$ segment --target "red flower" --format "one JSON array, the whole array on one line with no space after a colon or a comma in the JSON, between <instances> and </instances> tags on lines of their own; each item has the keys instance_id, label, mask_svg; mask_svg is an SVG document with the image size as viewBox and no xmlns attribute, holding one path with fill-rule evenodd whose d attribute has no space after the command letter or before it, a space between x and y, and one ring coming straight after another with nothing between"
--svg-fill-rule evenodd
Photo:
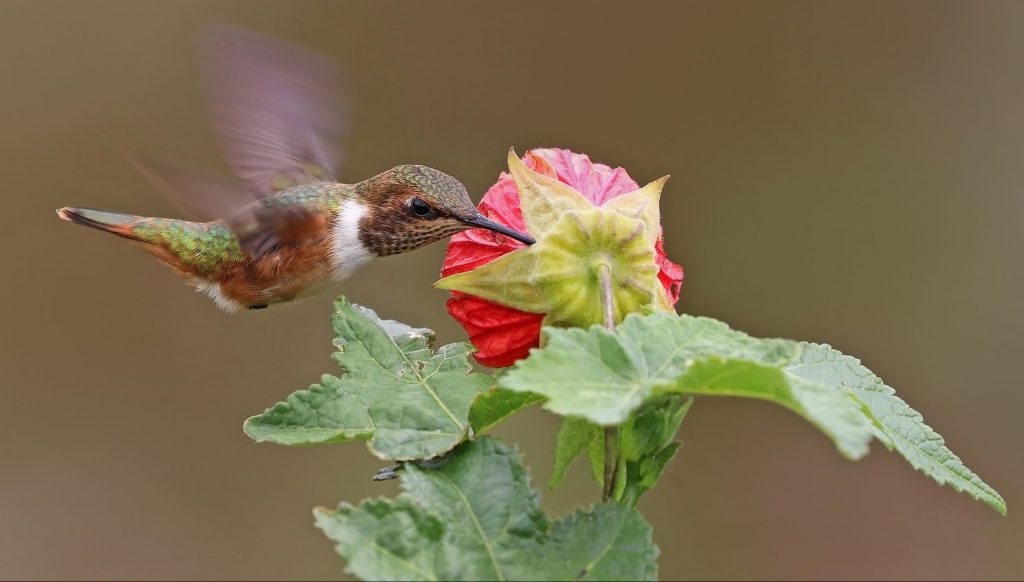
<instances>
[{"instance_id":1,"label":"red flower","mask_svg":"<svg viewBox=\"0 0 1024 582\"><path fill-rule=\"evenodd\" d=\"M504 367L527 355L529 349L538 345L543 314L528 313L453 290L447 305L448 313L465 328L477 351L474 357L482 364L492 367ZM530 169L557 179L580 192L597 207L620 195L637 190L640 186L628 176L625 170L591 162L588 156L561 149L534 149L521 158ZM523 247L521 242L481 229L473 229L454 235L449 245L441 274L447 276L475 269L505 254ZM526 230L521 210L518 190L510 175L503 172L496 183L487 192L477 207L483 215L520 231ZM684 274L681 266L670 261L665 254L661 236L656 244L656 262L659 268L658 277L672 305L676 304Z\"/></svg>"}]
</instances>

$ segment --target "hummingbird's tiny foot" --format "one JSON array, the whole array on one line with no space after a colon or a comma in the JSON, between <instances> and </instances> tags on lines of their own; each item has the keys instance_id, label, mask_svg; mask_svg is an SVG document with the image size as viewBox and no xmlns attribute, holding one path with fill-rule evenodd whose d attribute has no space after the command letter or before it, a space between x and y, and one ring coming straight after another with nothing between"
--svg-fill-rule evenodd
<instances>
[{"instance_id":1,"label":"hummingbird's tiny foot","mask_svg":"<svg viewBox=\"0 0 1024 582\"><path fill-rule=\"evenodd\" d=\"M402 467L401 463L384 467L378 470L371 480L374 481L384 481L393 479L398 477L397 472Z\"/></svg>"},{"instance_id":2,"label":"hummingbird's tiny foot","mask_svg":"<svg viewBox=\"0 0 1024 582\"><path fill-rule=\"evenodd\" d=\"M422 460L418 462L419 466L425 469L431 470L439 468L445 464L446 464L449 459L448 455L440 455L442 456L435 457L428 459Z\"/></svg>"},{"instance_id":3,"label":"hummingbird's tiny foot","mask_svg":"<svg viewBox=\"0 0 1024 582\"><path fill-rule=\"evenodd\" d=\"M394 479L398 477L398 473L404 466L403 462L396 463L398 464L386 466L378 470L371 479L373 481L384 481ZM431 470L437 469L446 464L450 457L447 454L432 458L416 461L414 461L416 465L424 469Z\"/></svg>"},{"instance_id":4,"label":"hummingbird's tiny foot","mask_svg":"<svg viewBox=\"0 0 1024 582\"><path fill-rule=\"evenodd\" d=\"M253 310L264 309L268 307L268 304L253 304L248 307L249 310Z\"/></svg>"}]
</instances>

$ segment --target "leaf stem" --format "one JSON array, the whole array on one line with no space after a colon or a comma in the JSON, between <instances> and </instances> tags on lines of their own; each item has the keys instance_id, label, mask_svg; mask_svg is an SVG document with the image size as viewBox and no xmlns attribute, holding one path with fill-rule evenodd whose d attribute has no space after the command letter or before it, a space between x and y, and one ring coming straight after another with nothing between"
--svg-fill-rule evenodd
<instances>
[{"instance_id":1,"label":"leaf stem","mask_svg":"<svg viewBox=\"0 0 1024 582\"><path fill-rule=\"evenodd\" d=\"M616 478L618 474L618 428L614 426L604 428L604 479L602 495L602 500L607 503L614 496L616 488ZM598 269L604 328L611 330L615 328L615 312L614 297L612 288L611 269L608 264L599 264Z\"/></svg>"}]
</instances>

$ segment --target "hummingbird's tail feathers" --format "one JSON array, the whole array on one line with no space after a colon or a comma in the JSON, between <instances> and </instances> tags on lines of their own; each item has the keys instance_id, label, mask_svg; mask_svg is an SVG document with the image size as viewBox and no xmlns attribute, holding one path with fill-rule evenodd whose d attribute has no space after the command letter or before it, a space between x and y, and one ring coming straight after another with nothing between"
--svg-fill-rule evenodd
<instances>
[{"instance_id":1,"label":"hummingbird's tail feathers","mask_svg":"<svg viewBox=\"0 0 1024 582\"><path fill-rule=\"evenodd\" d=\"M128 239L159 259L180 275L190 280L197 276L196 267L219 256L217 253L195 252L202 245L196 241L196 236L206 231L205 224L170 219L152 218L85 208L65 207L57 210L57 214L61 219L107 232ZM184 256L191 256L191 260L185 260ZM216 251L223 251L219 246Z\"/></svg>"},{"instance_id":2,"label":"hummingbird's tail feathers","mask_svg":"<svg viewBox=\"0 0 1024 582\"><path fill-rule=\"evenodd\" d=\"M128 239L139 240L134 231L141 218L137 216L85 208L64 207L57 210L57 214L63 220L111 233Z\"/></svg>"}]
</instances>

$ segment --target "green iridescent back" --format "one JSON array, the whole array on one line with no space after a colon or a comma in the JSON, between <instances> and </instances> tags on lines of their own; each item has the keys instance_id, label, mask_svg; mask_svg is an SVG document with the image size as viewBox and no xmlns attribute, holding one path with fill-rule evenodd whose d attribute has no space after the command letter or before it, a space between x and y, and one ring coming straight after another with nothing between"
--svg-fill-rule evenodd
<instances>
[{"instance_id":1,"label":"green iridescent back","mask_svg":"<svg viewBox=\"0 0 1024 582\"><path fill-rule=\"evenodd\" d=\"M140 221L132 230L139 240L163 246L180 261L195 270L198 275L208 277L234 265L248 261L249 257L239 244L238 238L223 220L208 222L193 222L182 220L153 218ZM310 208L323 212L336 213L345 198L354 195L351 186L329 182L320 182L295 186L271 196L255 201L253 205L271 209Z\"/></svg>"}]
</instances>

